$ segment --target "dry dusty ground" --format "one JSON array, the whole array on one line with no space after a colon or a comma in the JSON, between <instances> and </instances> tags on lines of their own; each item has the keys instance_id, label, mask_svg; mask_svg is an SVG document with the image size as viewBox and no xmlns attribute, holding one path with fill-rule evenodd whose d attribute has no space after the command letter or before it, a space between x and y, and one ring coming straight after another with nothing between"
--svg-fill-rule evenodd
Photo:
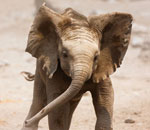
<instances>
[{"instance_id":1,"label":"dry dusty ground","mask_svg":"<svg viewBox=\"0 0 150 130\"><path fill-rule=\"evenodd\" d=\"M86 15L90 14L94 14L105 13L115 11L122 11L131 13L134 17L135 30L133 34L132 41L141 44L135 47L134 46L130 46L122 66L112 77L113 84L115 91L114 118L114 130L150 130L150 63L150 59L147 58L150 54L148 50L148 52L145 60L142 60L139 58L145 50L141 51L141 49L144 43L133 38L135 36L139 38L143 36L146 40L150 31L150 2L146 1L138 2L134 1L130 3L129 2L111 3L100 2L100 0L91 0L83 1L75 0L77 1L69 0L56 0L52 2L51 2L54 6L58 8L63 9L70 6ZM34 8L33 1L29 0L24 1L18 0L6 0L1 2L0 7L0 130L19 130L28 111L32 98L32 94L33 82L28 82L19 74L23 70L30 71L34 73L35 67L35 59L28 54L24 52L26 45L27 35L31 24L33 19L34 12ZM95 122L95 115L91 100L90 93L83 97L83 98L75 112L71 126L71 130L93 130ZM40 130L44 130L48 129L47 122L47 118L46 118L40 122ZM131 119L135 121L135 123L123 123L127 119Z\"/></svg>"}]
</instances>

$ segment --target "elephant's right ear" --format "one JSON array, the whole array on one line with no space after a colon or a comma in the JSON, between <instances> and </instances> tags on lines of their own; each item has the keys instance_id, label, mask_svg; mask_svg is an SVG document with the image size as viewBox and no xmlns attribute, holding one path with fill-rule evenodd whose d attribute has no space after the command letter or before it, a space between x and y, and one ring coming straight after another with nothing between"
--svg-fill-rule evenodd
<instances>
[{"instance_id":1,"label":"elephant's right ear","mask_svg":"<svg viewBox=\"0 0 150 130\"><path fill-rule=\"evenodd\" d=\"M58 23L62 21L62 16L56 13L45 6L43 5L39 10L36 15L28 37L28 42L26 50L26 52L29 52L32 56L37 58L38 60L42 61L43 69L47 74L50 77L52 77L53 73L56 71L57 67L57 58L58 44L59 38L57 26L58 26Z\"/></svg>"}]
</instances>

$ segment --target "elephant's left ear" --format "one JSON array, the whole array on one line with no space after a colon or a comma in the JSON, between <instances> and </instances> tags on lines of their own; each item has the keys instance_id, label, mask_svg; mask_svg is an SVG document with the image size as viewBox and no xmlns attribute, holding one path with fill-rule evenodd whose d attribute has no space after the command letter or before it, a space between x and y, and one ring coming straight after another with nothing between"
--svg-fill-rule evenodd
<instances>
[{"instance_id":1,"label":"elephant's left ear","mask_svg":"<svg viewBox=\"0 0 150 130\"><path fill-rule=\"evenodd\" d=\"M109 14L92 17L89 18L89 22L97 31L98 29L100 33L101 31L102 36L100 40L100 55L98 59L98 66L96 70L93 75L93 81L97 83L105 79L111 74L116 71L116 68L120 67L121 64L127 50L129 44L131 32L132 24L132 17L130 14L122 13L111 13L113 14Z\"/></svg>"}]
</instances>

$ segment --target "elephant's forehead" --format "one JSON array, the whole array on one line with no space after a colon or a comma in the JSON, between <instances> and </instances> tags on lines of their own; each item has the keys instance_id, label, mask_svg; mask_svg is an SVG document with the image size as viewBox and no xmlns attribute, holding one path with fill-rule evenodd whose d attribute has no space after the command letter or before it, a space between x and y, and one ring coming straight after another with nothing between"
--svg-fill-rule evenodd
<instances>
[{"instance_id":1,"label":"elephant's forehead","mask_svg":"<svg viewBox=\"0 0 150 130\"><path fill-rule=\"evenodd\" d=\"M91 43L96 42L97 44L99 37L98 39L98 34L93 30L87 27L75 27L73 28L69 28L64 31L62 35L62 40L65 41L71 40L76 41L87 42Z\"/></svg>"},{"instance_id":2,"label":"elephant's forehead","mask_svg":"<svg viewBox=\"0 0 150 130\"><path fill-rule=\"evenodd\" d=\"M64 32L66 33L63 33L62 40L63 46L69 49L79 48L77 49L82 51L87 49L92 50L96 50L98 49L99 41L98 34L92 30L88 29L90 28L81 27L79 28L77 28L73 30L69 29Z\"/></svg>"},{"instance_id":3,"label":"elephant's forehead","mask_svg":"<svg viewBox=\"0 0 150 130\"><path fill-rule=\"evenodd\" d=\"M69 50L73 53L78 54L76 53L81 53L79 54L84 53L91 53L92 54L96 51L98 51L98 44L94 42L90 43L85 42L87 41L82 41L78 40L80 41L76 40L75 41L73 40L67 40L69 41L64 41L63 44L64 47Z\"/></svg>"}]
</instances>

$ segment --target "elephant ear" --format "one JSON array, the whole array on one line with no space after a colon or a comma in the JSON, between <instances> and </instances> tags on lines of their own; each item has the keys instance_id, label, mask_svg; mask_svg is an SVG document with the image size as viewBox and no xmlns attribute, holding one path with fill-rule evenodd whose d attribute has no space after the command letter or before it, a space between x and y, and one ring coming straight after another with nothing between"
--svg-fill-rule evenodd
<instances>
[{"instance_id":1,"label":"elephant ear","mask_svg":"<svg viewBox=\"0 0 150 130\"><path fill-rule=\"evenodd\" d=\"M121 64L127 50L129 43L131 33L132 23L132 17L130 14L122 13L113 13L111 14L103 15L92 17L89 18L89 22L94 28L100 32L100 55L98 58L98 65L96 70L93 75L93 81L97 83L98 83L102 80L106 79L110 75L116 71L116 68L120 67Z\"/></svg>"},{"instance_id":2,"label":"elephant ear","mask_svg":"<svg viewBox=\"0 0 150 130\"><path fill-rule=\"evenodd\" d=\"M58 24L62 19L61 15L58 14L43 5L39 10L36 15L32 26L28 36L28 41L27 45L26 52L29 52L32 56L37 58L42 64L42 67L43 69L50 78L51 78L54 72L56 71L57 67L57 54L59 37L58 32L57 26Z\"/></svg>"}]
</instances>

